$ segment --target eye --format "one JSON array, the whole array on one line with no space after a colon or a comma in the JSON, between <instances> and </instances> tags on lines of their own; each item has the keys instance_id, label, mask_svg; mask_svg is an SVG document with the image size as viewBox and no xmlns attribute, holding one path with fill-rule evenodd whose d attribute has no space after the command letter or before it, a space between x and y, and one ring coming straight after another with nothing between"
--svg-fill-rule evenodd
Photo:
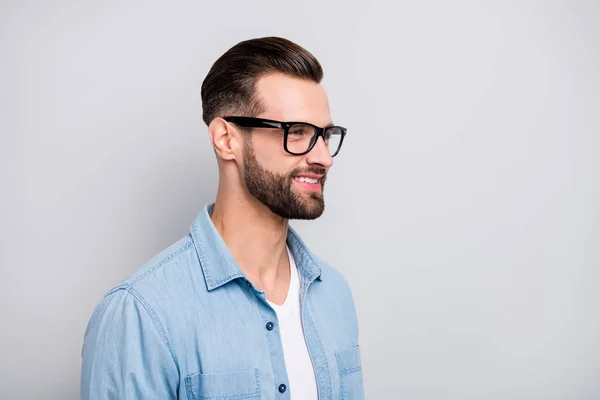
<instances>
[{"instance_id":1,"label":"eye","mask_svg":"<svg viewBox=\"0 0 600 400\"><path fill-rule=\"evenodd\" d=\"M297 136L312 135L314 130L311 126L300 124L296 124L291 126L288 133L291 135Z\"/></svg>"}]
</instances>

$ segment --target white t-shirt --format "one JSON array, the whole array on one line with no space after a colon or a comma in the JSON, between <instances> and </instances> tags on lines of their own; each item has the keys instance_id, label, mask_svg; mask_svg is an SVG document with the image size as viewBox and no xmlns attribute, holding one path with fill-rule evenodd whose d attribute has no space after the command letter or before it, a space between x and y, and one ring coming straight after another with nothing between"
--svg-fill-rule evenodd
<instances>
[{"instance_id":1,"label":"white t-shirt","mask_svg":"<svg viewBox=\"0 0 600 400\"><path fill-rule=\"evenodd\" d=\"M268 302L275 311L277 315L280 330L286 368L289 381L289 387L291 399L302 400L318 400L318 395L314 370L306 344L301 321L300 304L300 286L298 272L295 262L289 248L287 248L290 262L290 283L287 297L282 305L278 305Z\"/></svg>"}]
</instances>

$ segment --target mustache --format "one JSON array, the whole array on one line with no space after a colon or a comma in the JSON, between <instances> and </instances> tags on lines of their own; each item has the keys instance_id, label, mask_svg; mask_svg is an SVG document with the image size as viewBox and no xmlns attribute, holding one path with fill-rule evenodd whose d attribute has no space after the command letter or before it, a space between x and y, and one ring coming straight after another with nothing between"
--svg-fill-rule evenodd
<instances>
[{"instance_id":1,"label":"mustache","mask_svg":"<svg viewBox=\"0 0 600 400\"><path fill-rule=\"evenodd\" d=\"M289 175L289 176L291 180L292 176L298 175L306 173L310 173L319 175L323 175L321 179L319 180L325 181L327 175L327 171L325 168L313 167L309 167L307 168L299 169L292 171Z\"/></svg>"}]
</instances>

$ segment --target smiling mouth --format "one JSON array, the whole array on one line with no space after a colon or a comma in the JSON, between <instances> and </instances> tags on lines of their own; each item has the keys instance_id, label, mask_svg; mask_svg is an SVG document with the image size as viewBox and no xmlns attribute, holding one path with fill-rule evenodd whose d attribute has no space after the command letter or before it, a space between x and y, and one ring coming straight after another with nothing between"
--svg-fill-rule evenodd
<instances>
[{"instance_id":1,"label":"smiling mouth","mask_svg":"<svg viewBox=\"0 0 600 400\"><path fill-rule=\"evenodd\" d=\"M307 191L312 192L316 192L320 193L323 187L322 182L323 176L318 177L294 176L292 179L296 185Z\"/></svg>"},{"instance_id":2,"label":"smiling mouth","mask_svg":"<svg viewBox=\"0 0 600 400\"><path fill-rule=\"evenodd\" d=\"M311 184L315 184L319 183L319 179L314 178L302 177L293 177L293 180L300 182Z\"/></svg>"}]
</instances>

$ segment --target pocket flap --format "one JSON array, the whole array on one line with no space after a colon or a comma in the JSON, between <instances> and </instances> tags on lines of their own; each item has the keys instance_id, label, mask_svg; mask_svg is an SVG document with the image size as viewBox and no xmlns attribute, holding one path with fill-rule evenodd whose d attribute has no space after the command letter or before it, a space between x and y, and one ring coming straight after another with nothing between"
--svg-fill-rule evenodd
<instances>
[{"instance_id":1,"label":"pocket flap","mask_svg":"<svg viewBox=\"0 0 600 400\"><path fill-rule=\"evenodd\" d=\"M254 369L236 372L198 374L188 375L185 379L188 394L194 399L198 398L205 399L241 399L260 398L260 391L258 369Z\"/></svg>"},{"instance_id":2,"label":"pocket flap","mask_svg":"<svg viewBox=\"0 0 600 400\"><path fill-rule=\"evenodd\" d=\"M350 348L335 352L336 359L338 366L340 376L341 375L350 373L355 372L361 369L360 349L358 345Z\"/></svg>"}]
</instances>

